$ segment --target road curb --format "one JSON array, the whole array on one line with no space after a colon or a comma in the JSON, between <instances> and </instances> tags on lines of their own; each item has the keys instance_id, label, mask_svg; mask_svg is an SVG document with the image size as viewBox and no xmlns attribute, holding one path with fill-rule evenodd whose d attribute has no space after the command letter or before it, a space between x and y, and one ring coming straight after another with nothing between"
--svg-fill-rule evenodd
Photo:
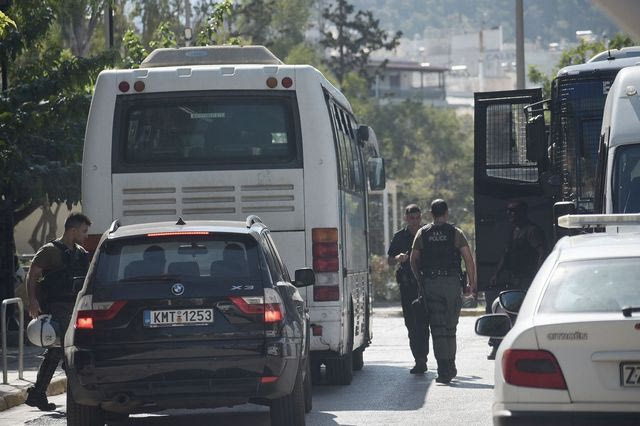
<instances>
[{"instance_id":1,"label":"road curb","mask_svg":"<svg viewBox=\"0 0 640 426\"><path fill-rule=\"evenodd\" d=\"M373 315L377 317L403 317L401 308L395 309L373 309ZM479 308L477 309L463 309L460 313L460 317L473 317L480 316L485 314L485 308Z\"/></svg>"},{"instance_id":2,"label":"road curb","mask_svg":"<svg viewBox=\"0 0 640 426\"><path fill-rule=\"evenodd\" d=\"M27 388L25 387L0 396L0 411L4 411L24 403L27 396ZM47 390L47 396L53 396L58 395L66 392L66 387L67 379L64 375L59 377L54 377L51 382Z\"/></svg>"}]
</instances>

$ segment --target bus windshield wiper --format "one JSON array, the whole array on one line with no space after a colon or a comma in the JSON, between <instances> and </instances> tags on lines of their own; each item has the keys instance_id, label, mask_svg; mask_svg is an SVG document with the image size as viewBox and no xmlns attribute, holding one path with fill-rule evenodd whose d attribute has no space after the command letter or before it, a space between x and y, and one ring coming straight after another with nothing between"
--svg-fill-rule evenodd
<instances>
[{"instance_id":1,"label":"bus windshield wiper","mask_svg":"<svg viewBox=\"0 0 640 426\"><path fill-rule=\"evenodd\" d=\"M125 278L118 280L118 282L135 282L158 281L175 281L181 278L179 275L145 275L141 276L137 276Z\"/></svg>"}]
</instances>

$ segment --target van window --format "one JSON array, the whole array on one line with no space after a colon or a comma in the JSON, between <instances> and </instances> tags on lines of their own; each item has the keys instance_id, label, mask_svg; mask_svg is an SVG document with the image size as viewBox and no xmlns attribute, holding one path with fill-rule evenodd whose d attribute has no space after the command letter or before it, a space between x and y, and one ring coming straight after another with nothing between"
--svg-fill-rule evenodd
<instances>
[{"instance_id":1,"label":"van window","mask_svg":"<svg viewBox=\"0 0 640 426\"><path fill-rule=\"evenodd\" d=\"M613 204L613 213L640 213L640 143L627 146L622 146L616 149L613 172L612 198Z\"/></svg>"},{"instance_id":2,"label":"van window","mask_svg":"<svg viewBox=\"0 0 640 426\"><path fill-rule=\"evenodd\" d=\"M114 171L166 171L168 165L170 170L188 170L195 165L200 171L204 165L208 169L253 165L263 168L289 166L301 158L295 132L294 98L290 96L228 96L211 94L204 96L177 94L119 96L116 105L116 128L114 132Z\"/></svg>"},{"instance_id":3,"label":"van window","mask_svg":"<svg viewBox=\"0 0 640 426\"><path fill-rule=\"evenodd\" d=\"M261 281L261 269L257 249L257 242L249 236L217 234L213 236L185 236L124 238L106 242L100 247L95 274L92 281L95 285L102 286L117 283L132 283L172 277L187 282L210 282L213 286L218 281L241 279Z\"/></svg>"}]
</instances>

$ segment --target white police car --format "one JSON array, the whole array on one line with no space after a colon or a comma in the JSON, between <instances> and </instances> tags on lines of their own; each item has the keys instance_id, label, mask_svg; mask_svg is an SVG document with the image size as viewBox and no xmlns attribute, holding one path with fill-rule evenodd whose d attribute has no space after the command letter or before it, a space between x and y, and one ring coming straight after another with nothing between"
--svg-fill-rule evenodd
<instances>
[{"instance_id":1,"label":"white police car","mask_svg":"<svg viewBox=\"0 0 640 426\"><path fill-rule=\"evenodd\" d=\"M640 302L640 233L592 233L562 238L543 264L527 293L512 291L502 295L501 302L508 311L520 311L512 329L509 316L502 314L485 315L476 322L476 334L498 337L506 335L496 356L493 416L495 425L528 424L590 424L640 424ZM628 225L631 219L640 224L640 215L619 215L593 216L566 216L562 218L565 227L578 227L586 224L608 226Z\"/></svg>"}]
</instances>

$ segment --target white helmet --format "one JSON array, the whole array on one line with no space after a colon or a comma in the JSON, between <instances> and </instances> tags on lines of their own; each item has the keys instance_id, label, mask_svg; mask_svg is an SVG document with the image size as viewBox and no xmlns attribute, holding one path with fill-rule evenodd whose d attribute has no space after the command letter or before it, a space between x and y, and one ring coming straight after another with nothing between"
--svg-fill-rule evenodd
<instances>
[{"instance_id":1,"label":"white helmet","mask_svg":"<svg viewBox=\"0 0 640 426\"><path fill-rule=\"evenodd\" d=\"M57 322L52 320L50 315L41 315L30 321L27 327L27 335L30 342L36 346L47 347L57 347L61 346L61 341L60 337L59 326Z\"/></svg>"}]
</instances>

